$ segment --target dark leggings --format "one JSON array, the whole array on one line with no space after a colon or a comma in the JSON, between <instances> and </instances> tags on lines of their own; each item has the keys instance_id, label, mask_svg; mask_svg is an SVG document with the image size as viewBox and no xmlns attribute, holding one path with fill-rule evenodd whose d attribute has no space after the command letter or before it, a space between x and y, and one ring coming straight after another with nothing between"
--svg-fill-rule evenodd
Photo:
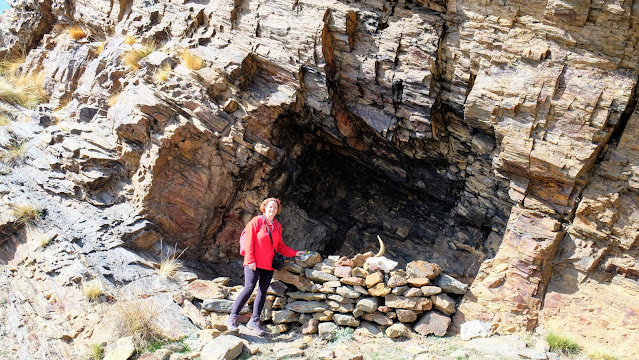
<instances>
[{"instance_id":1,"label":"dark leggings","mask_svg":"<svg viewBox=\"0 0 639 360\"><path fill-rule=\"evenodd\" d=\"M265 304L267 290L270 284L274 271L257 268L255 271L251 270L248 266L244 266L245 282L243 291L239 294L235 301L231 315L237 315L250 297L259 279L259 284L256 298L254 302L253 313L252 317L260 317L261 312Z\"/></svg>"}]
</instances>

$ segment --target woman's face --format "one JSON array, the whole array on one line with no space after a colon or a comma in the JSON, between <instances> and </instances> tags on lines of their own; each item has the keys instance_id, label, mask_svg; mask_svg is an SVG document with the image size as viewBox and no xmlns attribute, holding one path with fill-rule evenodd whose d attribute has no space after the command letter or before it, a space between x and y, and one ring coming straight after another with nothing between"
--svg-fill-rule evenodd
<instances>
[{"instance_id":1,"label":"woman's face","mask_svg":"<svg viewBox=\"0 0 639 360\"><path fill-rule=\"evenodd\" d=\"M277 213L278 209L278 203L275 201L270 201L266 204L265 209L265 216L270 220L272 220Z\"/></svg>"}]
</instances>

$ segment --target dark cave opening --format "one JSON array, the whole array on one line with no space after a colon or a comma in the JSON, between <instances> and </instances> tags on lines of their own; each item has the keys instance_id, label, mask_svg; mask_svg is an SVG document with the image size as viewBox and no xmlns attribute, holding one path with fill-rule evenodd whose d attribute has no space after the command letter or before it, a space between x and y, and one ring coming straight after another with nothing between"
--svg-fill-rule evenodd
<instances>
[{"instance_id":1,"label":"dark cave opening","mask_svg":"<svg viewBox=\"0 0 639 360\"><path fill-rule=\"evenodd\" d=\"M300 121L297 114L281 117L275 127L273 142L288 154L294 154L283 161L278 171L288 173L287 181L280 193L276 194L287 204L300 208L311 220L312 226L325 228L311 241L301 242L297 240L301 235L293 230L288 233L292 246L306 246L323 254L349 256L368 251L378 252L378 234L386 244L386 255L404 266L407 262L418 260L452 263L457 259L463 259L450 272L461 275L467 273L469 262L472 268L478 268L481 259L475 254L446 243L446 238L457 237L470 248L480 248L487 235L486 224L468 224L466 220L452 217L464 185L463 179L454 179L444 170L450 165L440 158L429 161L405 158L398 152L392 153L407 171L406 177L400 178L383 166L377 166L379 147L388 145L374 145L368 150L356 150L336 141L325 130L306 121ZM298 221L295 214L279 219L285 226L289 223ZM385 148L383 153L387 154L394 149Z\"/></svg>"}]
</instances>

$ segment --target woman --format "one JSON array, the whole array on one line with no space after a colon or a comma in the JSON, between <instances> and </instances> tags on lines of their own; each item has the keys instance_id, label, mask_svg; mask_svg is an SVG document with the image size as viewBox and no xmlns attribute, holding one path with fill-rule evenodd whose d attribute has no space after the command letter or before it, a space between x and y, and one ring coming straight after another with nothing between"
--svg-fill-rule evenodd
<instances>
[{"instance_id":1,"label":"woman","mask_svg":"<svg viewBox=\"0 0 639 360\"><path fill-rule=\"evenodd\" d=\"M257 296L255 300L251 319L246 326L263 336L264 332L260 325L260 315L265 303L267 291L273 275L272 260L276 251L285 256L290 257L303 255L305 251L296 251L285 245L282 239L282 228L280 223L275 219L275 215L279 214L281 210L280 200L275 198L266 198L259 207L262 214L255 217L245 226L244 261L245 286L243 290L236 299L231 313L226 323L229 330L237 330L238 326L237 318L240 311L250 297L259 280Z\"/></svg>"}]
</instances>

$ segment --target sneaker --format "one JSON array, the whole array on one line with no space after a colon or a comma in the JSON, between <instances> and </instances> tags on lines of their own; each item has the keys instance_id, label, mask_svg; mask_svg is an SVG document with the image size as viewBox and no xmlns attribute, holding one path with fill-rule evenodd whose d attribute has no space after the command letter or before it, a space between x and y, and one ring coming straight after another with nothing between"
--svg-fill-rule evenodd
<instances>
[{"instance_id":1,"label":"sneaker","mask_svg":"<svg viewBox=\"0 0 639 360\"><path fill-rule=\"evenodd\" d=\"M237 331L239 328L238 321L238 317L237 315L233 315L231 314L225 322L225 324L230 331Z\"/></svg>"},{"instance_id":2,"label":"sneaker","mask_svg":"<svg viewBox=\"0 0 639 360\"><path fill-rule=\"evenodd\" d=\"M260 336L264 335L265 331L260 325L260 321L258 317L252 317L246 325L247 328L252 330L254 331Z\"/></svg>"}]
</instances>

